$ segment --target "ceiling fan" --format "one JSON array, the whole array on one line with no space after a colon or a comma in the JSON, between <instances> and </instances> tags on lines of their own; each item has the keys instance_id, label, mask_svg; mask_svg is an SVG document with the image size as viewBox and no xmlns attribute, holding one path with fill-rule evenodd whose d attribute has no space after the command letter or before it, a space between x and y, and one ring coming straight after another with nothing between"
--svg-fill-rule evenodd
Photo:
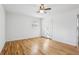
<instances>
[{"instance_id":1,"label":"ceiling fan","mask_svg":"<svg viewBox=\"0 0 79 59\"><path fill-rule=\"evenodd\" d=\"M43 4L42 3L39 7L39 11L36 12L39 13L48 13L45 11L50 10L52 9L47 7Z\"/></svg>"}]
</instances>

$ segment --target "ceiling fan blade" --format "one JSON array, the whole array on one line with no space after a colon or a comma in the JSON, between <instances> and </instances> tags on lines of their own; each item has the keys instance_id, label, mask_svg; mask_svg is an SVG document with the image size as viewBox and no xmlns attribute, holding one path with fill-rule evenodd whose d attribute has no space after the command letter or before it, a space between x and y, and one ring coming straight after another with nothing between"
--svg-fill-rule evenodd
<instances>
[{"instance_id":1,"label":"ceiling fan blade","mask_svg":"<svg viewBox=\"0 0 79 59\"><path fill-rule=\"evenodd\" d=\"M51 8L47 8L44 10L51 10Z\"/></svg>"}]
</instances>

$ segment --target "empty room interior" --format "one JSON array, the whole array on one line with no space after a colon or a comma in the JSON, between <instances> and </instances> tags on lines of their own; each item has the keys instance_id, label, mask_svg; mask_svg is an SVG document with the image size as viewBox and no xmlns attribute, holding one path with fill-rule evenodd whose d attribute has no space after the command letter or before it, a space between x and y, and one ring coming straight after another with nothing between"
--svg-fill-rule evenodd
<instances>
[{"instance_id":1,"label":"empty room interior","mask_svg":"<svg viewBox=\"0 0 79 59\"><path fill-rule=\"evenodd\" d=\"M0 55L79 55L79 4L0 4Z\"/></svg>"}]
</instances>

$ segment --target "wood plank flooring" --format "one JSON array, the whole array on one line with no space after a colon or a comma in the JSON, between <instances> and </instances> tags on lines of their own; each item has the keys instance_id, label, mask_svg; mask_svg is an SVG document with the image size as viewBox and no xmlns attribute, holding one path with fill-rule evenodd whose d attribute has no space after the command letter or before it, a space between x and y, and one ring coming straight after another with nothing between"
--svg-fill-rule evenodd
<instances>
[{"instance_id":1,"label":"wood plank flooring","mask_svg":"<svg viewBox=\"0 0 79 59\"><path fill-rule=\"evenodd\" d=\"M73 46L62 43L52 40L44 38L35 38L31 39L25 39L21 40L13 41L6 42L6 43L1 53L3 55L79 55L79 49Z\"/></svg>"}]
</instances>

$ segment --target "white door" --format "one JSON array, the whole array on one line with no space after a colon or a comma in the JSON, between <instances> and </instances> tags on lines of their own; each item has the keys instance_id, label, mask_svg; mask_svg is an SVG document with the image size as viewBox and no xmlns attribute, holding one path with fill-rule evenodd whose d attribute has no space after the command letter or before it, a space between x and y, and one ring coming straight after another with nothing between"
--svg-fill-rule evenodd
<instances>
[{"instance_id":1,"label":"white door","mask_svg":"<svg viewBox=\"0 0 79 59\"><path fill-rule=\"evenodd\" d=\"M78 38L77 43L79 48L79 15L77 15L77 30Z\"/></svg>"}]
</instances>

